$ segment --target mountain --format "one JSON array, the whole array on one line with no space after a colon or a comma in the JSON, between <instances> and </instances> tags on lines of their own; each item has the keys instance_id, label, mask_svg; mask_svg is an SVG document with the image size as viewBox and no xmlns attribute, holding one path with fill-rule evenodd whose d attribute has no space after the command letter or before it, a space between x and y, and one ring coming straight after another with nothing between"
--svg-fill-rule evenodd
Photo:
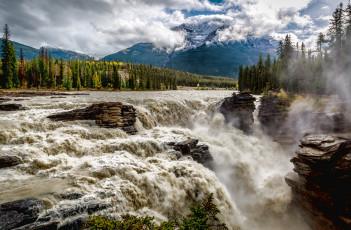
<instances>
[{"instance_id":1,"label":"mountain","mask_svg":"<svg viewBox=\"0 0 351 230\"><path fill-rule=\"evenodd\" d=\"M52 55L52 58L56 58L58 59L63 58L63 60L82 59L89 60L87 59L92 58L91 56L72 51L50 47L42 47L46 50ZM14 45L15 50L18 58L20 57L20 49L22 49L23 54L24 58L30 60L34 58L34 57L38 57L40 50L23 44L17 42L11 41Z\"/></svg>"},{"instance_id":2,"label":"mountain","mask_svg":"<svg viewBox=\"0 0 351 230\"><path fill-rule=\"evenodd\" d=\"M255 39L251 41L240 42L222 43L204 44L196 48L190 49L177 55L166 64L167 67L193 73L204 75L235 77L237 76L239 64L248 65L256 64L260 53L263 53L264 57L265 57L267 53L273 53L276 47L269 42L269 40L263 39Z\"/></svg>"},{"instance_id":3,"label":"mountain","mask_svg":"<svg viewBox=\"0 0 351 230\"><path fill-rule=\"evenodd\" d=\"M186 23L179 25L181 26L173 27L172 30L175 31L181 32L185 34L185 41L186 43L184 48L183 51L201 46L207 42L211 42L215 41L217 33L217 31L219 31L229 27L228 23L222 20L218 19L215 19L211 21L206 21L201 23L195 24Z\"/></svg>"},{"instance_id":4,"label":"mountain","mask_svg":"<svg viewBox=\"0 0 351 230\"><path fill-rule=\"evenodd\" d=\"M25 59L29 59L29 60L34 58L34 57L38 56L39 52L39 49L38 49L25 45L12 41L11 41L14 45L15 50L18 58L20 57L20 49L22 49L23 55Z\"/></svg>"},{"instance_id":5,"label":"mountain","mask_svg":"<svg viewBox=\"0 0 351 230\"><path fill-rule=\"evenodd\" d=\"M116 60L120 61L124 61L134 63L147 64L151 64L155 66L161 67L165 66L169 59L169 54L165 51L156 49L151 43L139 43L129 48L110 55L109 55L103 58L107 60L108 61Z\"/></svg>"},{"instance_id":6,"label":"mountain","mask_svg":"<svg viewBox=\"0 0 351 230\"><path fill-rule=\"evenodd\" d=\"M172 30L185 34L185 43L181 50L175 50L170 53L157 49L150 43L139 43L127 49L105 57L108 60L117 60L135 63L151 64L155 66L173 68L196 74L217 76L236 77L238 72L239 65L251 65L257 63L259 54L263 53L264 57L268 53L274 54L279 42L268 36L257 38L249 34L245 41L227 42L221 42L217 40L217 34L230 26L223 20L216 19L211 21L194 24L185 24L172 28Z\"/></svg>"},{"instance_id":7,"label":"mountain","mask_svg":"<svg viewBox=\"0 0 351 230\"><path fill-rule=\"evenodd\" d=\"M91 56L73 51L67 50L51 47L42 47L49 53L51 53L52 58L54 58L66 60L83 59L87 60L93 57L91 57Z\"/></svg>"}]
</instances>

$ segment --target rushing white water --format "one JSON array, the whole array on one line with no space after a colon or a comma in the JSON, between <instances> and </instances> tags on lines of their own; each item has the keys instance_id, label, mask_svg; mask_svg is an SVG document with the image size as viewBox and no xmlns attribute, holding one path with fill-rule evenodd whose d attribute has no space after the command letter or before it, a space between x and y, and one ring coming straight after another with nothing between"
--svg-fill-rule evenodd
<instances>
[{"instance_id":1,"label":"rushing white water","mask_svg":"<svg viewBox=\"0 0 351 230\"><path fill-rule=\"evenodd\" d=\"M307 229L297 212L290 208L291 191L284 181L284 175L293 168L289 161L293 153L286 152L270 139L262 134L256 118L254 135L248 136L224 122L224 117L216 111L216 106L220 100L231 95L232 91L167 91L161 92L89 92L91 96L71 96L64 98L36 97L19 102L30 110L14 112L0 112L0 154L17 155L24 159L24 164L0 170L0 202L4 202L29 197L44 199L47 209L56 210L75 205L90 202L110 205L108 209L102 210L99 214L110 215L118 215L128 212L133 214L155 216L157 221L184 216L187 212L189 207L209 194L214 193L215 201L221 212L220 219L232 229ZM83 108L93 103L102 101L120 101L134 106L137 110L138 118L136 126L139 131L137 135L130 136L118 129L99 128L92 122L86 121L64 122L55 122L45 118L50 114L72 109ZM215 160L214 172L193 161L186 158L177 159L164 144L165 142L186 140L190 138L195 138L208 145ZM82 193L83 197L76 200L60 200L53 194L70 193Z\"/></svg>"}]
</instances>

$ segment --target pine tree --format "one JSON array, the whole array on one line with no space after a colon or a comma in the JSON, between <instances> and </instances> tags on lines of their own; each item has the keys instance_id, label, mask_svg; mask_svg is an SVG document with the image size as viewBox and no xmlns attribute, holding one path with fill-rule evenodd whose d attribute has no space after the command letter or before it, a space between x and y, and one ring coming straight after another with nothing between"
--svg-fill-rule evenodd
<instances>
[{"instance_id":1,"label":"pine tree","mask_svg":"<svg viewBox=\"0 0 351 230\"><path fill-rule=\"evenodd\" d=\"M64 77L64 63L62 58L61 57L59 64L59 75L57 79L56 86L59 87L62 85Z\"/></svg>"},{"instance_id":2,"label":"pine tree","mask_svg":"<svg viewBox=\"0 0 351 230\"><path fill-rule=\"evenodd\" d=\"M17 61L16 60L16 56L14 52L13 43L10 42L11 33L9 27L6 23L3 30L4 34L2 38L1 51L2 70L2 74L0 77L0 84L1 88L11 88L13 85L13 80L15 73L14 72L16 68L15 66Z\"/></svg>"},{"instance_id":3,"label":"pine tree","mask_svg":"<svg viewBox=\"0 0 351 230\"><path fill-rule=\"evenodd\" d=\"M322 52L322 47L325 42L325 35L323 33L319 33L317 41L317 50L320 52Z\"/></svg>"},{"instance_id":4,"label":"pine tree","mask_svg":"<svg viewBox=\"0 0 351 230\"><path fill-rule=\"evenodd\" d=\"M80 76L78 76L77 79L76 89L79 91L81 88L81 83Z\"/></svg>"},{"instance_id":5,"label":"pine tree","mask_svg":"<svg viewBox=\"0 0 351 230\"><path fill-rule=\"evenodd\" d=\"M22 47L20 50L20 55L19 72L19 76L20 86L23 87L24 87L27 81L25 72L25 68L23 52Z\"/></svg>"},{"instance_id":6,"label":"pine tree","mask_svg":"<svg viewBox=\"0 0 351 230\"><path fill-rule=\"evenodd\" d=\"M343 5L341 2L339 5L333 13L332 18L330 23L330 27L328 31L328 35L330 36L331 40L330 40L332 48L334 48L334 52L335 56L340 53L340 52L342 48L342 39L344 34L343 25Z\"/></svg>"},{"instance_id":7,"label":"pine tree","mask_svg":"<svg viewBox=\"0 0 351 230\"><path fill-rule=\"evenodd\" d=\"M244 81L243 76L243 67L241 64L239 67L238 82L239 87L239 91L243 91L244 87L243 86L243 79Z\"/></svg>"},{"instance_id":8,"label":"pine tree","mask_svg":"<svg viewBox=\"0 0 351 230\"><path fill-rule=\"evenodd\" d=\"M120 90L121 88L121 77L119 75L118 70L118 66L114 65L113 68L113 88L116 90Z\"/></svg>"},{"instance_id":9,"label":"pine tree","mask_svg":"<svg viewBox=\"0 0 351 230\"><path fill-rule=\"evenodd\" d=\"M54 69L54 65L52 59L51 54L50 52L48 59L48 82L47 86L50 87L48 88L55 87L55 82Z\"/></svg>"},{"instance_id":10,"label":"pine tree","mask_svg":"<svg viewBox=\"0 0 351 230\"><path fill-rule=\"evenodd\" d=\"M18 87L20 84L18 76L18 72L17 57L15 51L14 45L11 41L10 48L10 53L9 51L10 57L10 65L12 76L12 87Z\"/></svg>"}]
</instances>

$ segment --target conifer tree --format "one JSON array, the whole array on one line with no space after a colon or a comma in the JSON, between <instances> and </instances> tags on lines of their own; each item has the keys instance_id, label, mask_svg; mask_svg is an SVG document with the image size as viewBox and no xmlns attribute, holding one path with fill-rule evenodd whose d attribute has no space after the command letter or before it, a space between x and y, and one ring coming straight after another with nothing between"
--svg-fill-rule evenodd
<instances>
[{"instance_id":1,"label":"conifer tree","mask_svg":"<svg viewBox=\"0 0 351 230\"><path fill-rule=\"evenodd\" d=\"M344 34L343 25L343 5L341 2L339 5L333 13L332 18L330 23L330 27L328 31L328 35L330 36L331 40L331 44L334 49L335 54L339 54L342 48L342 39Z\"/></svg>"},{"instance_id":2,"label":"conifer tree","mask_svg":"<svg viewBox=\"0 0 351 230\"><path fill-rule=\"evenodd\" d=\"M6 23L3 29L4 34L2 38L1 47L2 74L0 77L0 84L1 88L11 88L13 85L13 81L14 77L16 80L16 73L14 72L16 69L16 61L17 63L15 52L13 45L10 40L11 35L9 27Z\"/></svg>"}]
</instances>

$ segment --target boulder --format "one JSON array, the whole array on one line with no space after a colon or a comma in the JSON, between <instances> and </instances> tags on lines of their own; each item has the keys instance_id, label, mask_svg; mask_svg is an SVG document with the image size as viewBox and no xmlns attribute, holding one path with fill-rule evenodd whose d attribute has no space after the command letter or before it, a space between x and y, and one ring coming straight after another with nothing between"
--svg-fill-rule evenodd
<instances>
[{"instance_id":1,"label":"boulder","mask_svg":"<svg viewBox=\"0 0 351 230\"><path fill-rule=\"evenodd\" d=\"M307 215L307 220L313 229L351 229L351 186L349 186L351 182L351 139L337 136L321 135L313 135L302 138L300 147L296 152L297 155L290 160L294 165L294 171L287 174L285 178L287 184L291 187L293 195L293 202L304 210Z\"/></svg>"},{"instance_id":2,"label":"boulder","mask_svg":"<svg viewBox=\"0 0 351 230\"><path fill-rule=\"evenodd\" d=\"M224 115L226 122L232 122L235 127L243 131L248 134L253 133L253 124L254 122L253 113L255 109L255 98L250 94L246 92L237 94L233 93L232 97L228 97L223 100L220 107L219 111Z\"/></svg>"},{"instance_id":3,"label":"boulder","mask_svg":"<svg viewBox=\"0 0 351 230\"><path fill-rule=\"evenodd\" d=\"M16 156L0 156L0 168L8 167L17 165L21 163L22 162L21 159Z\"/></svg>"},{"instance_id":4,"label":"boulder","mask_svg":"<svg viewBox=\"0 0 351 230\"><path fill-rule=\"evenodd\" d=\"M167 145L171 146L173 149L180 153L181 156L190 156L193 158L192 159L208 168L212 169L212 166L213 158L209 151L209 147L207 145L203 144L198 144L198 140L196 139L190 139L185 141L176 143L175 142L167 143ZM177 156L177 159L181 158Z\"/></svg>"},{"instance_id":5,"label":"boulder","mask_svg":"<svg viewBox=\"0 0 351 230\"><path fill-rule=\"evenodd\" d=\"M1 104L0 107L0 111L12 111L25 110L25 109L22 105L18 104Z\"/></svg>"},{"instance_id":6,"label":"boulder","mask_svg":"<svg viewBox=\"0 0 351 230\"><path fill-rule=\"evenodd\" d=\"M19 200L0 204L0 229L11 229L19 227L35 222L39 218L39 213L43 211L44 207L44 203L40 200L33 198L26 198L28 199Z\"/></svg>"},{"instance_id":7,"label":"boulder","mask_svg":"<svg viewBox=\"0 0 351 230\"><path fill-rule=\"evenodd\" d=\"M102 102L104 103L94 104L84 109L79 109L61 113L48 116L49 119L56 121L62 121L85 120L95 120L95 123L101 127L108 128L119 128L123 130L129 134L135 134L137 131L133 125L136 121L136 113L134 107L130 105L124 105L120 102Z\"/></svg>"}]
</instances>

